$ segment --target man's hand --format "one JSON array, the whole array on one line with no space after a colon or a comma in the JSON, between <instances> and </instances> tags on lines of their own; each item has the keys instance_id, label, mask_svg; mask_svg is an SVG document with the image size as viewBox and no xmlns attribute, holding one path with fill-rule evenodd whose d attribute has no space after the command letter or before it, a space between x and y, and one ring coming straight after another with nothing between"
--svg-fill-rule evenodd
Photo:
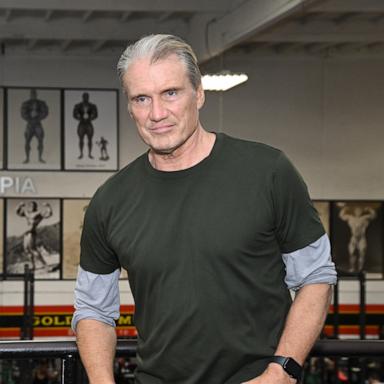
<instances>
[{"instance_id":1,"label":"man's hand","mask_svg":"<svg viewBox=\"0 0 384 384\"><path fill-rule=\"evenodd\" d=\"M274 363L270 363L264 372L259 376L254 379L250 380L241 384L295 384L296 380L290 377L283 369L280 365Z\"/></svg>"}]
</instances>

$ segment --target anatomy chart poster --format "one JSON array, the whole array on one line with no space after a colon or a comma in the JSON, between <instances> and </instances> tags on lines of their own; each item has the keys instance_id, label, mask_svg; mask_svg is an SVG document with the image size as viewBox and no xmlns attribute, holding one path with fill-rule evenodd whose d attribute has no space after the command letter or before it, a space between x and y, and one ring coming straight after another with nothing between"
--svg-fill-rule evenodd
<instances>
[{"instance_id":1,"label":"anatomy chart poster","mask_svg":"<svg viewBox=\"0 0 384 384\"><path fill-rule=\"evenodd\" d=\"M59 199L12 199L6 199L6 246L5 257L6 273L24 273L24 264L28 264L30 268L34 270L35 279L59 279L61 272L61 204Z\"/></svg>"},{"instance_id":2,"label":"anatomy chart poster","mask_svg":"<svg viewBox=\"0 0 384 384\"><path fill-rule=\"evenodd\" d=\"M371 201L339 201L332 203L331 228L332 238L332 255L337 267L343 271L354 272L365 271L373 277L382 277L383 271L383 203Z\"/></svg>"},{"instance_id":3,"label":"anatomy chart poster","mask_svg":"<svg viewBox=\"0 0 384 384\"><path fill-rule=\"evenodd\" d=\"M56 89L24 88L7 88L7 119L6 126L8 147L7 148L7 165L8 169L39 170L61 170L61 91Z\"/></svg>"},{"instance_id":4,"label":"anatomy chart poster","mask_svg":"<svg viewBox=\"0 0 384 384\"><path fill-rule=\"evenodd\" d=\"M118 102L118 94L117 90L71 90L69 89L64 91L64 112L65 152L64 168L67 170L108 171L118 170Z\"/></svg>"}]
</instances>

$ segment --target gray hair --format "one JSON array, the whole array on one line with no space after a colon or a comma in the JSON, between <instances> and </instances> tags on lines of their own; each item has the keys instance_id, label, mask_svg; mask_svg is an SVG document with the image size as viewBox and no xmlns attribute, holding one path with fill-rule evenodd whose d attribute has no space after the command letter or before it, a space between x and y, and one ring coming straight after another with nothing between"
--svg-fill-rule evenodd
<instances>
[{"instance_id":1,"label":"gray hair","mask_svg":"<svg viewBox=\"0 0 384 384\"><path fill-rule=\"evenodd\" d=\"M185 64L190 82L196 91L201 83L201 75L196 56L190 45L180 38L176 36L167 34L152 34L142 38L135 43L128 46L123 53L120 58L117 65L117 70L121 83L124 75L130 66L136 59L148 57L152 64L173 54L177 55L180 60Z\"/></svg>"}]
</instances>

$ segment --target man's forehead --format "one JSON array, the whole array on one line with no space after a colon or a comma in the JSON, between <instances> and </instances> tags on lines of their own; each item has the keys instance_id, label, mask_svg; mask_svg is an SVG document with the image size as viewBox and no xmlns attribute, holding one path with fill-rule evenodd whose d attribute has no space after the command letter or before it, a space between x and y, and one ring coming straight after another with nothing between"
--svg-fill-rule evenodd
<instances>
[{"instance_id":1,"label":"man's forehead","mask_svg":"<svg viewBox=\"0 0 384 384\"><path fill-rule=\"evenodd\" d=\"M144 57L135 59L129 66L123 77L123 82L127 92L129 87L134 87L141 86L145 83L155 80L161 82L162 79L165 82L180 79L188 78L186 64L175 54L171 54L155 61L151 61L151 57Z\"/></svg>"}]
</instances>

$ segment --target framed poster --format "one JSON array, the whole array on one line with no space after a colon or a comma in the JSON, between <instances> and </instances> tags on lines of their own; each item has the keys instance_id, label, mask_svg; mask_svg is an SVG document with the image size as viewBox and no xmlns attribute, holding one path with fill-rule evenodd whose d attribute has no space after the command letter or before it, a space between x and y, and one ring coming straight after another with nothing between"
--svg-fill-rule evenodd
<instances>
[{"instance_id":1,"label":"framed poster","mask_svg":"<svg viewBox=\"0 0 384 384\"><path fill-rule=\"evenodd\" d=\"M350 272L366 271L368 277L377 277L382 278L383 274L383 203L379 202L365 201L340 201L332 203L331 225L332 231L332 249L333 259L337 267L342 270Z\"/></svg>"},{"instance_id":2,"label":"framed poster","mask_svg":"<svg viewBox=\"0 0 384 384\"><path fill-rule=\"evenodd\" d=\"M330 236L330 203L326 201L313 201L314 206L316 209L319 215L321 221L328 236Z\"/></svg>"},{"instance_id":3,"label":"framed poster","mask_svg":"<svg viewBox=\"0 0 384 384\"><path fill-rule=\"evenodd\" d=\"M12 199L6 199L6 236L5 259L5 273L23 273L24 269L24 264L28 263L33 270L37 279L60 279L61 263L60 257L61 251L61 208L59 199Z\"/></svg>"},{"instance_id":4,"label":"framed poster","mask_svg":"<svg viewBox=\"0 0 384 384\"><path fill-rule=\"evenodd\" d=\"M4 226L3 228L4 222L4 200L2 199L0 199L0 274L3 273L4 259L3 255L4 249L4 243L3 239L4 233Z\"/></svg>"},{"instance_id":5,"label":"framed poster","mask_svg":"<svg viewBox=\"0 0 384 384\"><path fill-rule=\"evenodd\" d=\"M4 118L3 120L4 112L4 92L3 88L0 88L0 169L3 169L4 165L4 161L3 163L4 157L4 133L3 124Z\"/></svg>"},{"instance_id":6,"label":"framed poster","mask_svg":"<svg viewBox=\"0 0 384 384\"><path fill-rule=\"evenodd\" d=\"M66 170L88 170L113 171L118 169L118 94L117 90L64 90L64 124L65 146L65 157L64 166Z\"/></svg>"},{"instance_id":7,"label":"framed poster","mask_svg":"<svg viewBox=\"0 0 384 384\"><path fill-rule=\"evenodd\" d=\"M89 199L69 199L63 201L63 279L76 279L79 264L80 254L80 241L83 222L85 212L89 203Z\"/></svg>"},{"instance_id":8,"label":"framed poster","mask_svg":"<svg viewBox=\"0 0 384 384\"><path fill-rule=\"evenodd\" d=\"M7 169L57 170L61 169L61 94L60 90L39 88L7 88L7 121L6 125L7 135Z\"/></svg>"}]
</instances>

